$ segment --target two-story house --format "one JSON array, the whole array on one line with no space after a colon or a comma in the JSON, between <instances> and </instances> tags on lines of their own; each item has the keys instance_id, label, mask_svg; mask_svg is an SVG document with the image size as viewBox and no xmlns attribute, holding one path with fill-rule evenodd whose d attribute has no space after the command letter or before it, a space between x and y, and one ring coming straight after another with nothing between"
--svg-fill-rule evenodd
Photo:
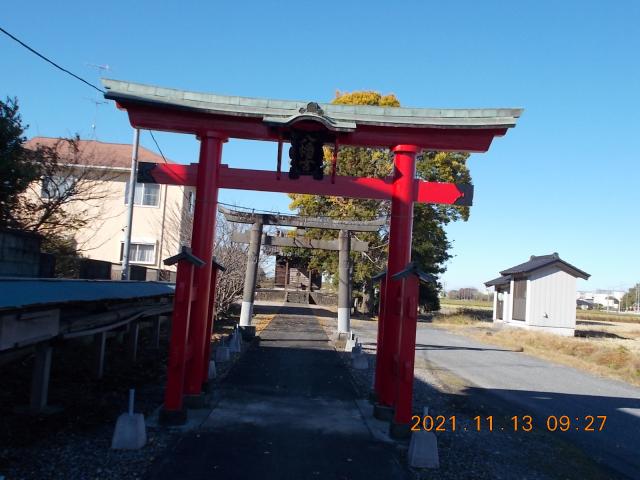
<instances>
[{"instance_id":1,"label":"two-story house","mask_svg":"<svg viewBox=\"0 0 640 480\"><path fill-rule=\"evenodd\" d=\"M130 174L132 148L130 144L107 143L94 140L78 140L78 152L68 152L68 144L56 138L34 137L26 142L25 147L34 149L38 145L49 147L57 146L60 155L61 177L68 178L81 171L86 183L87 178L94 184L88 188L99 188L101 193L82 205L86 212L87 224L73 234L82 255L88 258L106 261L117 264L122 259L127 212L128 185ZM187 187L140 183L136 185L130 258L132 263L154 268L167 268L162 264L162 260L177 253L182 239L190 226L195 198L195 189ZM43 178L42 186L33 190L44 198L55 196L61 188L65 188L65 180ZM141 146L138 155L138 161L164 163L163 157ZM68 208L80 208L77 204Z\"/></svg>"}]
</instances>

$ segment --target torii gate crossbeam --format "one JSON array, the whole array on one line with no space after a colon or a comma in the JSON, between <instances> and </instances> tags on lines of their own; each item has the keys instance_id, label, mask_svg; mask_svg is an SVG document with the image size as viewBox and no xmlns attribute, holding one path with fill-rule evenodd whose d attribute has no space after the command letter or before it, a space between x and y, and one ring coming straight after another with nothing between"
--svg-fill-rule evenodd
<instances>
[{"instance_id":1,"label":"torii gate crossbeam","mask_svg":"<svg viewBox=\"0 0 640 480\"><path fill-rule=\"evenodd\" d=\"M391 200L390 247L383 299L390 304L380 309L377 364L384 364L384 368L376 371L376 393L380 402L394 410L392 432L408 432L412 401L410 386L413 380L413 358L415 351L417 288L402 288L398 274L407 268L401 263L410 258L413 202L429 202L451 204L470 200L470 195L458 186L419 181L414 178L416 153L422 149L445 151L486 152L495 137L505 135L521 115L522 109L425 109L323 104L229 96L177 90L113 80L102 80L106 90L105 96L127 111L131 125L135 128L193 134L201 140L199 167L159 168L149 176L159 182L170 176L168 183L198 186L194 219L193 254L202 261L209 273L196 271L192 281L187 275L179 276L190 286L176 285L176 291L198 292L180 304L181 312L174 319L173 328L186 329L195 347L188 352L178 348L171 348L170 365L190 363L188 368L172 368L170 372L186 372L185 378L169 378L168 387L178 390L165 393L164 418L168 421L186 421L182 399L183 394L197 395L204 383L205 343L209 338L208 304L216 292L210 289L210 273L218 189L224 188L327 195ZM326 144L390 148L394 153L394 174L392 180L336 176L334 159L331 178L322 179L321 155L316 155L325 143ZM291 142L293 154L289 177L280 173L280 156L276 172L228 168L221 163L222 144L229 138L261 140L278 142L280 153L283 142Z\"/></svg>"}]
</instances>

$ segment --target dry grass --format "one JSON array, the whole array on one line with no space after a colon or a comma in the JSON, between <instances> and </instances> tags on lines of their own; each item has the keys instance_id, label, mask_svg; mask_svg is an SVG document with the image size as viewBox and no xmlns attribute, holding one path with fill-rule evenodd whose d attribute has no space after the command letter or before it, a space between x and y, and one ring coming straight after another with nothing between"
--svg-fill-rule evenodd
<instances>
[{"instance_id":1,"label":"dry grass","mask_svg":"<svg viewBox=\"0 0 640 480\"><path fill-rule=\"evenodd\" d=\"M640 315L628 314L624 313L620 314L612 312L600 311L577 310L576 315L577 319L581 320L607 321L608 322L635 323L640 323Z\"/></svg>"},{"instance_id":2,"label":"dry grass","mask_svg":"<svg viewBox=\"0 0 640 480\"><path fill-rule=\"evenodd\" d=\"M603 325L597 322L580 322L576 333L581 337L563 337L547 333L525 330L515 327L497 327L485 321L479 321L476 316L456 314L434 316L433 322L483 342L523 351L532 355L576 368L605 377L624 381L631 384L640 386L640 332L634 324L619 324Z\"/></svg>"},{"instance_id":3,"label":"dry grass","mask_svg":"<svg viewBox=\"0 0 640 480\"><path fill-rule=\"evenodd\" d=\"M274 314L256 314L251 322L255 325L256 329L256 335L259 335L263 330L267 328L270 323L276 315Z\"/></svg>"}]
</instances>

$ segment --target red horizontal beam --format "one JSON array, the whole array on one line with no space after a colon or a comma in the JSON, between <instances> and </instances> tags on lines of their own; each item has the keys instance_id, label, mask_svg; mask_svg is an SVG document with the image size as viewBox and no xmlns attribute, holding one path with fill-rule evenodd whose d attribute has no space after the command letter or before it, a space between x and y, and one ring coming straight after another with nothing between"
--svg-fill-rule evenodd
<instances>
[{"instance_id":1,"label":"red horizontal beam","mask_svg":"<svg viewBox=\"0 0 640 480\"><path fill-rule=\"evenodd\" d=\"M194 112L161 106L153 106L120 100L118 105L127 110L131 125L137 128L201 135L207 132L216 132L226 137L231 138L271 141L278 141L278 132L264 123L259 117L233 117ZM443 151L487 152L494 137L506 135L507 128L471 128L395 127L368 125L359 125L356 131L340 135L340 145L390 148L400 144L416 145L424 149Z\"/></svg>"},{"instance_id":2,"label":"red horizontal beam","mask_svg":"<svg viewBox=\"0 0 640 480\"><path fill-rule=\"evenodd\" d=\"M276 172L259 170L231 168L226 165L220 165L218 187L229 189L337 196L351 198L362 198L382 200L391 200L393 185L391 178L383 178L336 176L333 184L328 176L322 181L315 180L309 176L302 176L298 179L292 181L285 172L278 180ZM177 164L160 164L140 162L138 180L139 182L189 186L196 186L198 164L183 165ZM417 187L416 203L471 205L473 194L473 186L436 182L427 182L416 179Z\"/></svg>"}]
</instances>

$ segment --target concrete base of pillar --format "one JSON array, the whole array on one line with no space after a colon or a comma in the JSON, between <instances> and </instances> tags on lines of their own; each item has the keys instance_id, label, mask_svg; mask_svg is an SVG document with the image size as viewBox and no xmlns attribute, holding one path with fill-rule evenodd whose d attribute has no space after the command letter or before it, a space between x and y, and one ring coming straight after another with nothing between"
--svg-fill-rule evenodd
<instances>
[{"instance_id":1,"label":"concrete base of pillar","mask_svg":"<svg viewBox=\"0 0 640 480\"><path fill-rule=\"evenodd\" d=\"M206 408L209 400L206 394L202 393L195 395L184 395L184 404L186 408L191 409L199 409Z\"/></svg>"},{"instance_id":2,"label":"concrete base of pillar","mask_svg":"<svg viewBox=\"0 0 640 480\"><path fill-rule=\"evenodd\" d=\"M376 419L385 421L389 421L393 419L394 411L393 407L376 403L374 406L373 414Z\"/></svg>"},{"instance_id":3,"label":"concrete base of pillar","mask_svg":"<svg viewBox=\"0 0 640 480\"><path fill-rule=\"evenodd\" d=\"M240 326L250 326L252 318L253 312L253 303L244 301L243 300L241 308L240 321Z\"/></svg>"},{"instance_id":4,"label":"concrete base of pillar","mask_svg":"<svg viewBox=\"0 0 640 480\"><path fill-rule=\"evenodd\" d=\"M397 439L408 439L411 435L411 428L410 424L401 423L397 423L392 420L389 427L389 434L392 438Z\"/></svg>"},{"instance_id":5,"label":"concrete base of pillar","mask_svg":"<svg viewBox=\"0 0 640 480\"><path fill-rule=\"evenodd\" d=\"M187 411L184 407L180 410L166 410L162 408L159 414L159 424L165 426L179 426L187 424Z\"/></svg>"},{"instance_id":6,"label":"concrete base of pillar","mask_svg":"<svg viewBox=\"0 0 640 480\"><path fill-rule=\"evenodd\" d=\"M350 331L350 307L338 307L338 332L342 333Z\"/></svg>"},{"instance_id":7,"label":"concrete base of pillar","mask_svg":"<svg viewBox=\"0 0 640 480\"><path fill-rule=\"evenodd\" d=\"M436 435L432 432L422 430L412 433L408 453L408 462L411 468L426 468L435 469L439 468L439 458Z\"/></svg>"}]
</instances>

